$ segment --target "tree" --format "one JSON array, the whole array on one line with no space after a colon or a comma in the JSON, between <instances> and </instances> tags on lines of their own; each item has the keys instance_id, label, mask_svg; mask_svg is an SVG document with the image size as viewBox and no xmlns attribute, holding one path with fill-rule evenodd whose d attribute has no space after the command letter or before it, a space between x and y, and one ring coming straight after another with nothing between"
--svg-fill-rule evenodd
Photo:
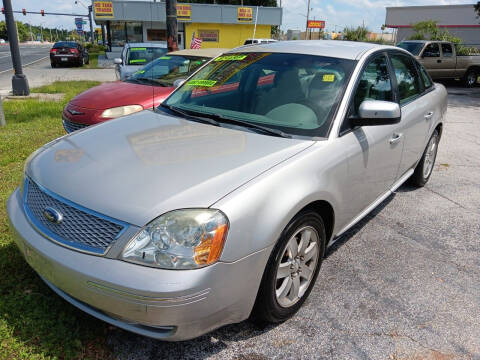
<instances>
[{"instance_id":1,"label":"tree","mask_svg":"<svg viewBox=\"0 0 480 360\"><path fill-rule=\"evenodd\" d=\"M368 41L368 36L367 38L368 28L361 26L356 27L358 28L348 27L344 29L344 34L343 38L344 40L355 41Z\"/></svg>"},{"instance_id":2,"label":"tree","mask_svg":"<svg viewBox=\"0 0 480 360\"><path fill-rule=\"evenodd\" d=\"M477 1L477 4L474 5L474 8L478 18L479 16L480 18L480 1Z\"/></svg>"}]
</instances>

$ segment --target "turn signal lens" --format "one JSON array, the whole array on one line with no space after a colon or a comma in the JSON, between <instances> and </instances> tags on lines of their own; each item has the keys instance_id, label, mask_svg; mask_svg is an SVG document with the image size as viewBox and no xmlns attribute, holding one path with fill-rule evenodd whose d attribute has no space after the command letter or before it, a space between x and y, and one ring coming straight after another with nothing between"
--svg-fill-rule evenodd
<instances>
[{"instance_id":1,"label":"turn signal lens","mask_svg":"<svg viewBox=\"0 0 480 360\"><path fill-rule=\"evenodd\" d=\"M222 250L224 245L225 237L227 230L227 225L220 225L215 231L215 235L203 240L199 245L194 248L194 256L195 262L199 265L208 265L213 263L217 261L220 256Z\"/></svg>"}]
</instances>

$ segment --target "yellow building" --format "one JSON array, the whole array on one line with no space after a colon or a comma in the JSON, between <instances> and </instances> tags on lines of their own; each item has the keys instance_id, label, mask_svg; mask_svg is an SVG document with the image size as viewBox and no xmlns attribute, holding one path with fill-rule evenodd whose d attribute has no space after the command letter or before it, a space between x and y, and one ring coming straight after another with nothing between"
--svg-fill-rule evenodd
<instances>
[{"instance_id":1,"label":"yellow building","mask_svg":"<svg viewBox=\"0 0 480 360\"><path fill-rule=\"evenodd\" d=\"M178 42L179 48L189 48L194 34L198 38L202 39L202 48L211 48L215 47L230 48L242 45L246 39L254 38L271 38L272 27L281 25L282 19L282 9L278 7L265 7L207 4L177 3L177 16ZM118 51L126 42L147 42L166 41L166 17L165 2L104 0L94 0L94 17L97 24L106 27L107 43L113 51Z\"/></svg>"}]
</instances>

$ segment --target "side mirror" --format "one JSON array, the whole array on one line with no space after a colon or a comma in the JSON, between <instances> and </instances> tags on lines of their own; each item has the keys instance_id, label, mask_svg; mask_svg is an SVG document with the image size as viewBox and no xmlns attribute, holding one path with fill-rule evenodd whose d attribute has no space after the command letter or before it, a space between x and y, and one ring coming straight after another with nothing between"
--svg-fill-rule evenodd
<instances>
[{"instance_id":1,"label":"side mirror","mask_svg":"<svg viewBox=\"0 0 480 360\"><path fill-rule=\"evenodd\" d=\"M177 88L181 86L185 81L185 79L178 79L174 81L173 84L174 88Z\"/></svg>"},{"instance_id":2,"label":"side mirror","mask_svg":"<svg viewBox=\"0 0 480 360\"><path fill-rule=\"evenodd\" d=\"M123 63L122 59L120 58L115 58L114 61L114 63L119 65Z\"/></svg>"},{"instance_id":3,"label":"side mirror","mask_svg":"<svg viewBox=\"0 0 480 360\"><path fill-rule=\"evenodd\" d=\"M377 100L365 100L360 104L359 111L359 117L350 119L353 126L367 126L390 125L399 123L401 119L401 112L399 104L393 102Z\"/></svg>"}]
</instances>

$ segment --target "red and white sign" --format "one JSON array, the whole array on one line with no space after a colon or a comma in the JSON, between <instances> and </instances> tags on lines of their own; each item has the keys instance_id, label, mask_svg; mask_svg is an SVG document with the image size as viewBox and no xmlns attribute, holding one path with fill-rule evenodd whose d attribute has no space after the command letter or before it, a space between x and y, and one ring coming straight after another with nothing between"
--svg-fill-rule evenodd
<instances>
[{"instance_id":1,"label":"red and white sign","mask_svg":"<svg viewBox=\"0 0 480 360\"><path fill-rule=\"evenodd\" d=\"M307 23L307 28L316 29L321 29L325 28L325 21L308 20Z\"/></svg>"}]
</instances>

